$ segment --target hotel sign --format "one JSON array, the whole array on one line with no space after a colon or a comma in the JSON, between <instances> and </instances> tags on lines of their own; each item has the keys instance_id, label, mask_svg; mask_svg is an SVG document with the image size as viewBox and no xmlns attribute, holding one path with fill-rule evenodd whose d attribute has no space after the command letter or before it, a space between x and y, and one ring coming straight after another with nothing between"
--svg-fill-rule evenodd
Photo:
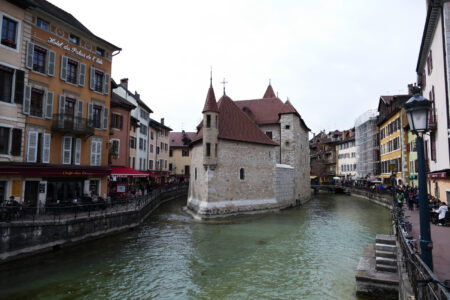
<instances>
[{"instance_id":1,"label":"hotel sign","mask_svg":"<svg viewBox=\"0 0 450 300\"><path fill-rule=\"evenodd\" d=\"M99 64L103 64L103 60L95 56L91 56L91 54L86 54L82 51L79 49L75 47L71 47L63 42L59 41L55 38L49 37L48 42L48 43L56 46L65 50L70 51L75 54L79 56L88 60L93 61Z\"/></svg>"}]
</instances>

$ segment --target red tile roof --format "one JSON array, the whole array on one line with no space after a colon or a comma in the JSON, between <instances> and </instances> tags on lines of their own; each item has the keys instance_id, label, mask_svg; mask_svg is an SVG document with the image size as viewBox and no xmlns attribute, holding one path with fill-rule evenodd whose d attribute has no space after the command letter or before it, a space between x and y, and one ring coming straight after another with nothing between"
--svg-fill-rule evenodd
<instances>
[{"instance_id":1,"label":"red tile roof","mask_svg":"<svg viewBox=\"0 0 450 300\"><path fill-rule=\"evenodd\" d=\"M224 139L248 142L278 146L276 142L272 141L268 136L264 134L254 121L241 110L228 96L224 95L219 101L219 138Z\"/></svg>"},{"instance_id":2,"label":"red tile roof","mask_svg":"<svg viewBox=\"0 0 450 300\"><path fill-rule=\"evenodd\" d=\"M287 100L281 109L279 113L280 114L288 114L293 113L297 115L299 115L297 111L292 105L289 100Z\"/></svg>"},{"instance_id":3,"label":"red tile roof","mask_svg":"<svg viewBox=\"0 0 450 300\"><path fill-rule=\"evenodd\" d=\"M213 88L211 85L208 91L204 107L202 113L210 111L211 112L219 112L218 106L217 105Z\"/></svg>"},{"instance_id":4,"label":"red tile roof","mask_svg":"<svg viewBox=\"0 0 450 300\"><path fill-rule=\"evenodd\" d=\"M170 132L169 137L169 143L170 147L188 147L192 140L194 140L197 134L194 132ZM186 137L185 138L185 139L182 138Z\"/></svg>"},{"instance_id":5,"label":"red tile roof","mask_svg":"<svg viewBox=\"0 0 450 300\"><path fill-rule=\"evenodd\" d=\"M271 85L269 83L269 86L268 86L264 95L263 98L277 98L273 90Z\"/></svg>"},{"instance_id":6,"label":"red tile roof","mask_svg":"<svg viewBox=\"0 0 450 300\"><path fill-rule=\"evenodd\" d=\"M254 121L259 125L270 124L274 124L278 123L279 117L278 113L280 112L284 104L280 99L276 98L265 98L267 99L243 100L239 101L235 101L235 104L243 111Z\"/></svg>"}]
</instances>

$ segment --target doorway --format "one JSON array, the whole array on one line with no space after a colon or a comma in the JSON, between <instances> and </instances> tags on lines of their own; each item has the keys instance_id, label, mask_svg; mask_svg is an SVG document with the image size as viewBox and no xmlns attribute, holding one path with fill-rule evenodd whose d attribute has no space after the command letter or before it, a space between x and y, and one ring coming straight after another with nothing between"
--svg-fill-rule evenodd
<instances>
[{"instance_id":1,"label":"doorway","mask_svg":"<svg viewBox=\"0 0 450 300\"><path fill-rule=\"evenodd\" d=\"M24 204L30 206L35 206L37 205L38 197L38 193L39 181L26 181L25 183L25 187Z\"/></svg>"}]
</instances>

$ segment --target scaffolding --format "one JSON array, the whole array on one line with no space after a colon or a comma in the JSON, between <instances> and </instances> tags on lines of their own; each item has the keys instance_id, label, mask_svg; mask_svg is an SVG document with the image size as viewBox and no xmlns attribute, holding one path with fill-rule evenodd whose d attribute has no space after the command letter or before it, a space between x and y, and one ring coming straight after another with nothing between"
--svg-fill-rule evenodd
<instances>
[{"instance_id":1,"label":"scaffolding","mask_svg":"<svg viewBox=\"0 0 450 300\"><path fill-rule=\"evenodd\" d=\"M378 160L379 144L377 134L377 120L378 110L369 110L357 118L355 122L355 139L356 147L357 169L357 177L362 179L373 176L378 174L377 170Z\"/></svg>"}]
</instances>

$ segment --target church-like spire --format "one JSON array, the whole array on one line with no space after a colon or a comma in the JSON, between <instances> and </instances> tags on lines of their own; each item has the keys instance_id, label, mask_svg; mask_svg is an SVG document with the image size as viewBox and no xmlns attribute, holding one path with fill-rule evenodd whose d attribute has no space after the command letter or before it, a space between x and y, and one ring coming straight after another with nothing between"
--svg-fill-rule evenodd
<instances>
[{"instance_id":1,"label":"church-like spire","mask_svg":"<svg viewBox=\"0 0 450 300\"><path fill-rule=\"evenodd\" d=\"M219 111L216 100L214 90L212 86L212 82L211 80L211 84L208 90L208 92L205 103L202 113L210 111L211 112L219 112Z\"/></svg>"},{"instance_id":2,"label":"church-like spire","mask_svg":"<svg viewBox=\"0 0 450 300\"><path fill-rule=\"evenodd\" d=\"M270 81L269 79L269 84L263 97L264 98L276 98L276 96L271 85Z\"/></svg>"}]
</instances>

